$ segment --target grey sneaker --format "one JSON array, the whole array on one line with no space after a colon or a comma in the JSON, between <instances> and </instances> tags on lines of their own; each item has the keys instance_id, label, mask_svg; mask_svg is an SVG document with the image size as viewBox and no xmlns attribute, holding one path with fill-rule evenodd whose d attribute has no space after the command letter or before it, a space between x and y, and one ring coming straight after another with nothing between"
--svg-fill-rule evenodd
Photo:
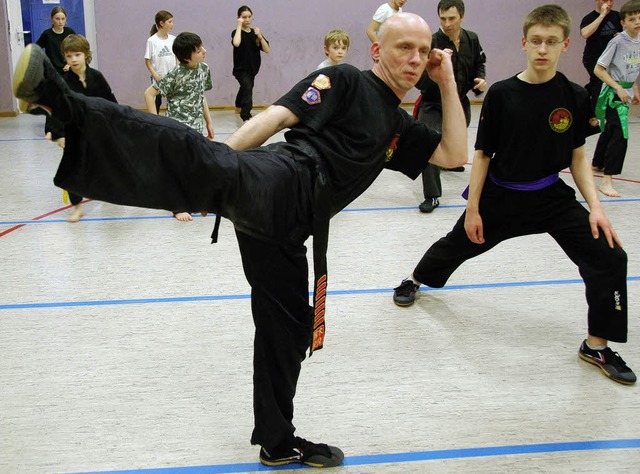
<instances>
[{"instance_id":1,"label":"grey sneaker","mask_svg":"<svg viewBox=\"0 0 640 474\"><path fill-rule=\"evenodd\" d=\"M615 352L608 347L602 350L594 350L589 348L584 340L580 347L578 354L580 358L590 363L599 367L606 376L619 383L630 385L636 383L636 376L632 370L628 367L623 359Z\"/></svg>"},{"instance_id":2,"label":"grey sneaker","mask_svg":"<svg viewBox=\"0 0 640 474\"><path fill-rule=\"evenodd\" d=\"M415 301L415 295L419 287L413 281L409 279L404 279L399 287L394 288L393 300L395 304L402 307L411 306Z\"/></svg>"},{"instance_id":3,"label":"grey sneaker","mask_svg":"<svg viewBox=\"0 0 640 474\"><path fill-rule=\"evenodd\" d=\"M291 441L286 443L273 449L267 450L262 446L259 457L261 463L267 466L278 466L297 463L304 464L313 467L319 468L339 466L344 460L344 454L339 448L325 444L313 443L299 437L294 437Z\"/></svg>"}]
</instances>

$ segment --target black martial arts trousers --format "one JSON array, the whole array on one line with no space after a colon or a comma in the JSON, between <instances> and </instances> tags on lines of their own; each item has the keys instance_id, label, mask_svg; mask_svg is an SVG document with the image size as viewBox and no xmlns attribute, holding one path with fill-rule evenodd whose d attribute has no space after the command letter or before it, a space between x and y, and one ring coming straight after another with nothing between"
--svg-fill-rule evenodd
<instances>
[{"instance_id":1,"label":"black martial arts trousers","mask_svg":"<svg viewBox=\"0 0 640 474\"><path fill-rule=\"evenodd\" d=\"M439 166L428 163L422 173L423 193L424 199L437 198L442 197L442 189L440 168ZM418 111L418 120L426 124L431 128L439 132L442 132L442 105L439 103L427 102L423 100L420 104ZM470 100L465 96L461 101L465 115L467 128L471 119Z\"/></svg>"},{"instance_id":2,"label":"black martial arts trousers","mask_svg":"<svg viewBox=\"0 0 640 474\"><path fill-rule=\"evenodd\" d=\"M240 115L242 120L247 120L251 118L251 112L253 105L253 92L255 77L255 75L242 71L235 73L234 76L239 84L239 89L235 99L235 107L240 108Z\"/></svg>"},{"instance_id":3,"label":"black martial arts trousers","mask_svg":"<svg viewBox=\"0 0 640 474\"><path fill-rule=\"evenodd\" d=\"M612 176L621 174L625 159L628 145L628 140L624 137L624 133L618 112L613 108L607 107L606 111L605 126L604 130L598 139L592 161L592 166L603 169L603 174Z\"/></svg>"},{"instance_id":4,"label":"black martial arts trousers","mask_svg":"<svg viewBox=\"0 0 640 474\"><path fill-rule=\"evenodd\" d=\"M485 244L476 244L470 241L464 229L464 212L452 230L429 248L414 270L414 277L423 284L436 288L443 287L451 275L462 263L491 249L502 241L515 237L541 233L547 233L557 242L567 255L577 266L586 286L586 298L588 306L588 330L591 335L617 342L627 342L627 254L618 246L610 248L602 232L598 239L594 239L590 228L588 211L575 199L575 191L561 180L546 188L535 191L516 191L499 187L487 178L480 202L480 215L483 221Z\"/></svg>"},{"instance_id":5,"label":"black martial arts trousers","mask_svg":"<svg viewBox=\"0 0 640 474\"><path fill-rule=\"evenodd\" d=\"M171 119L142 112L100 99L73 94L71 98L74 118L66 127L66 145L61 163L54 181L56 185L89 198L125 205L169 210L184 209L190 212L209 211L229 218L235 225L245 273L252 288L251 306L255 325L254 362L254 403L255 427L251 441L268 449L275 447L293 433L293 401L302 361L310 345L313 313L309 303L308 268L304 243L311 230L313 191L313 167L302 157L296 157L286 144L276 144L244 151L236 151L221 143L210 141L190 128Z\"/></svg>"}]
</instances>

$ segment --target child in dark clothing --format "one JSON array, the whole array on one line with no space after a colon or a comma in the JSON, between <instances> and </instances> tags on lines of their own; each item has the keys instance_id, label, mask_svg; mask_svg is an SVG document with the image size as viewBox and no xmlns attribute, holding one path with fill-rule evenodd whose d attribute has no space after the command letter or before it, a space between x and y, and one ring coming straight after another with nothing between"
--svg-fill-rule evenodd
<instances>
[{"instance_id":1,"label":"child in dark clothing","mask_svg":"<svg viewBox=\"0 0 640 474\"><path fill-rule=\"evenodd\" d=\"M269 53L270 47L260 28L250 28L253 18L252 10L247 6L242 6L238 9L237 28L231 33L233 48L233 74L240 86L235 102L236 111L240 113L242 120L246 121L250 119L253 100L252 96L255 76L258 74L261 63L260 52Z\"/></svg>"},{"instance_id":2,"label":"child in dark clothing","mask_svg":"<svg viewBox=\"0 0 640 474\"><path fill-rule=\"evenodd\" d=\"M52 27L44 31L35 43L44 49L47 56L57 71L61 74L69 69L64 59L61 49L61 44L65 38L71 34L75 34L74 30L66 26L67 16L65 9L61 6L57 6L52 9L50 16ZM47 117L45 124L45 138L49 140L56 138L52 136L52 128L56 126L52 124L50 117Z\"/></svg>"},{"instance_id":3,"label":"child in dark clothing","mask_svg":"<svg viewBox=\"0 0 640 474\"><path fill-rule=\"evenodd\" d=\"M89 43L83 35L71 34L61 43L61 51L70 69L62 75L71 89L87 96L100 97L113 102L117 101L108 83L102 74L97 70L89 67L92 57ZM77 222L83 216L82 203L82 196L69 192L69 199L74 208L68 222ZM58 144L63 148L65 144L64 127L54 119L54 126Z\"/></svg>"}]
</instances>

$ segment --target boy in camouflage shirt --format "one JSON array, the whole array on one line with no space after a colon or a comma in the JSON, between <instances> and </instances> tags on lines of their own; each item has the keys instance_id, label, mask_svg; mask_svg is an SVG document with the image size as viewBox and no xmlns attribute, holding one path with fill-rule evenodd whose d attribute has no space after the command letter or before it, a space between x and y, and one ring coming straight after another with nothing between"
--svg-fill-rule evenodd
<instances>
[{"instance_id":1,"label":"boy in camouflage shirt","mask_svg":"<svg viewBox=\"0 0 640 474\"><path fill-rule=\"evenodd\" d=\"M158 94L164 95L168 101L167 115L199 131L204 133L203 118L206 125L207 136L213 140L214 133L212 121L204 91L212 89L212 82L209 67L204 61L206 55L206 51L199 36L193 33L184 32L177 35L172 48L180 63L168 73L158 82L147 89L144 94L147 108L150 113L156 113L155 98Z\"/></svg>"},{"instance_id":2,"label":"boy in camouflage shirt","mask_svg":"<svg viewBox=\"0 0 640 474\"><path fill-rule=\"evenodd\" d=\"M208 65L204 62L206 51L199 36L193 33L183 32L175 38L172 48L180 63L170 71L158 82L147 88L144 94L147 108L150 113L157 114L155 103L155 97L159 94L164 95L168 100L167 116L172 118L204 134L204 124L209 139L214 139L214 130L208 104L204 92L212 88L211 74ZM189 212L175 211L174 216L181 221L192 221L192 216Z\"/></svg>"}]
</instances>

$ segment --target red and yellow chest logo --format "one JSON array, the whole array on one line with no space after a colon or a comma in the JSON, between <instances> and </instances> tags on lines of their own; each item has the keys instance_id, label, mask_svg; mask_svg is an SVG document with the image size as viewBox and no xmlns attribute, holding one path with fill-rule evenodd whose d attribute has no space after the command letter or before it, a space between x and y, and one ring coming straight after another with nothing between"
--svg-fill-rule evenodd
<instances>
[{"instance_id":1,"label":"red and yellow chest logo","mask_svg":"<svg viewBox=\"0 0 640 474\"><path fill-rule=\"evenodd\" d=\"M565 132L571 127L573 120L572 116L569 110L562 108L558 108L553 110L549 117L549 124L551 128L554 132L561 133Z\"/></svg>"}]
</instances>

